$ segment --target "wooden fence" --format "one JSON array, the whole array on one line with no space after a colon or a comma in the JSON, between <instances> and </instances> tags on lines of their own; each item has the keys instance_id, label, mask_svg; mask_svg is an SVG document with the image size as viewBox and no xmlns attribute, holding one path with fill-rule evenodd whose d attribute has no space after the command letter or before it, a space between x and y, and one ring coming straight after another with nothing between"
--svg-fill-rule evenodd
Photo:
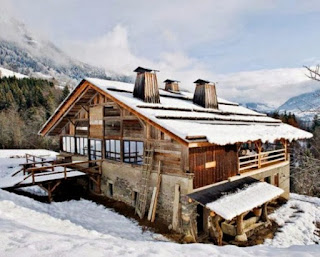
<instances>
[{"instance_id":1,"label":"wooden fence","mask_svg":"<svg viewBox=\"0 0 320 257\"><path fill-rule=\"evenodd\" d=\"M287 160L287 152L285 148L284 148L282 149L281 149L270 151L249 155L239 157L239 172L241 173L246 171L255 169L259 169L263 167L268 166L275 163L280 162Z\"/></svg>"}]
</instances>

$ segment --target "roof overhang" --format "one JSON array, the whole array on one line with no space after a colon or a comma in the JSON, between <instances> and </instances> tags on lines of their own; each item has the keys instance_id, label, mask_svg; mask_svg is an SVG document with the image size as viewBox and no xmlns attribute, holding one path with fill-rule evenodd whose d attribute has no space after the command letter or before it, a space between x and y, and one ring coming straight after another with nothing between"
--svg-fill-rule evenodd
<instances>
[{"instance_id":1,"label":"roof overhang","mask_svg":"<svg viewBox=\"0 0 320 257\"><path fill-rule=\"evenodd\" d=\"M266 203L280 196L285 191L282 189L277 187L250 177L246 177L232 182L227 182L189 194L188 197L194 200L200 204L213 211L224 219L229 220Z\"/></svg>"},{"instance_id":2,"label":"roof overhang","mask_svg":"<svg viewBox=\"0 0 320 257\"><path fill-rule=\"evenodd\" d=\"M189 144L188 140L182 138L173 133L142 114L135 110L131 107L120 101L115 97L98 87L88 81L84 79L80 83L77 87L74 88L66 98L59 106L53 114L42 127L38 133L39 135L43 136L52 135L56 135L60 133L62 128L81 110L83 104L88 103L97 92L107 97L115 102L120 106L126 109L144 121L156 127L162 131L162 132L166 133L179 142L185 145ZM89 97L84 95L89 92Z\"/></svg>"}]
</instances>

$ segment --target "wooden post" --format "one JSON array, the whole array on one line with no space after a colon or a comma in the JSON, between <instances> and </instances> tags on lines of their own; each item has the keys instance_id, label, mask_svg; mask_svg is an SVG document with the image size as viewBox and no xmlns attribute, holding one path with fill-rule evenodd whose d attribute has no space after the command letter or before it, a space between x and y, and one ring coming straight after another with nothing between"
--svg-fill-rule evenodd
<instances>
[{"instance_id":1,"label":"wooden post","mask_svg":"<svg viewBox=\"0 0 320 257\"><path fill-rule=\"evenodd\" d=\"M47 189L48 196L48 200L50 204L52 201L52 194L51 187L51 183L49 183L48 186L48 191Z\"/></svg>"},{"instance_id":2,"label":"wooden post","mask_svg":"<svg viewBox=\"0 0 320 257\"><path fill-rule=\"evenodd\" d=\"M237 217L237 235L242 235L244 232L244 227L243 220L244 214L245 213L241 214L238 216Z\"/></svg>"},{"instance_id":3,"label":"wooden post","mask_svg":"<svg viewBox=\"0 0 320 257\"><path fill-rule=\"evenodd\" d=\"M267 208L268 203L264 203L266 204L263 204L262 209L262 213L261 217L262 221L267 222L269 221L268 217Z\"/></svg>"},{"instance_id":4,"label":"wooden post","mask_svg":"<svg viewBox=\"0 0 320 257\"><path fill-rule=\"evenodd\" d=\"M102 162L100 160L99 170L99 174L102 175Z\"/></svg>"},{"instance_id":5,"label":"wooden post","mask_svg":"<svg viewBox=\"0 0 320 257\"><path fill-rule=\"evenodd\" d=\"M287 162L288 158L288 147L287 140L284 139L282 140L281 141L284 146L285 152L285 159Z\"/></svg>"},{"instance_id":6,"label":"wooden post","mask_svg":"<svg viewBox=\"0 0 320 257\"><path fill-rule=\"evenodd\" d=\"M175 184L174 202L173 203L173 211L172 226L175 231L179 228L179 211L180 193L180 186L179 184Z\"/></svg>"},{"instance_id":7,"label":"wooden post","mask_svg":"<svg viewBox=\"0 0 320 257\"><path fill-rule=\"evenodd\" d=\"M32 183L35 184L35 175L33 170L32 173Z\"/></svg>"},{"instance_id":8,"label":"wooden post","mask_svg":"<svg viewBox=\"0 0 320 257\"><path fill-rule=\"evenodd\" d=\"M255 142L256 147L258 151L258 167L260 170L261 166L261 154L262 156L261 152L262 148L262 143L260 141L256 141L258 142Z\"/></svg>"},{"instance_id":9,"label":"wooden post","mask_svg":"<svg viewBox=\"0 0 320 257\"><path fill-rule=\"evenodd\" d=\"M154 203L152 215L151 222L154 222L156 213L157 204L160 190L161 184L162 175L161 174L161 161L159 161L158 172L158 176L157 189L155 197L155 201Z\"/></svg>"},{"instance_id":10,"label":"wooden post","mask_svg":"<svg viewBox=\"0 0 320 257\"><path fill-rule=\"evenodd\" d=\"M215 215L215 216L211 218L211 226L212 230L213 238L216 244L220 246L222 245L223 233L223 232L220 226L220 222L222 219L219 215Z\"/></svg>"},{"instance_id":11,"label":"wooden post","mask_svg":"<svg viewBox=\"0 0 320 257\"><path fill-rule=\"evenodd\" d=\"M67 170L65 169L67 169L65 165L64 168L64 178L67 179Z\"/></svg>"},{"instance_id":12,"label":"wooden post","mask_svg":"<svg viewBox=\"0 0 320 257\"><path fill-rule=\"evenodd\" d=\"M152 195L151 202L148 214L148 218L149 222L151 220L153 211L155 198L157 189L158 188L154 187Z\"/></svg>"},{"instance_id":13,"label":"wooden post","mask_svg":"<svg viewBox=\"0 0 320 257\"><path fill-rule=\"evenodd\" d=\"M97 180L98 184L97 182L97 186L98 190L97 188L97 194L101 194L101 175L99 175L97 176Z\"/></svg>"}]
</instances>

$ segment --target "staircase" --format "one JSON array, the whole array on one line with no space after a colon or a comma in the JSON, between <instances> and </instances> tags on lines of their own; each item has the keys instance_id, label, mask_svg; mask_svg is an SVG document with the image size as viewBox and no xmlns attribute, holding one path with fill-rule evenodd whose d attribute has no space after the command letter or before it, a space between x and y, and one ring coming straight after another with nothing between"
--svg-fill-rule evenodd
<instances>
[{"instance_id":1,"label":"staircase","mask_svg":"<svg viewBox=\"0 0 320 257\"><path fill-rule=\"evenodd\" d=\"M136 212L142 220L143 216L144 217L146 209L148 192L148 188L149 184L150 176L153 164L154 151L153 147L149 144L145 149L144 156L144 163L142 169L142 174L140 191L138 197L138 199L136 207Z\"/></svg>"}]
</instances>

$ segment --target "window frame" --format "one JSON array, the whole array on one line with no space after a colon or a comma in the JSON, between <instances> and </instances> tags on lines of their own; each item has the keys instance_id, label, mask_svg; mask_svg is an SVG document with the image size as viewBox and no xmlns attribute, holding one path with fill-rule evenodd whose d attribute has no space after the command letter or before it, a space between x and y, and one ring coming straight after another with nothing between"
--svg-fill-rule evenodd
<instances>
[{"instance_id":1,"label":"window frame","mask_svg":"<svg viewBox=\"0 0 320 257\"><path fill-rule=\"evenodd\" d=\"M97 160L102 159L103 148L102 143L103 141L100 139L89 139L89 156L90 160ZM100 143L100 150L97 150L97 141L101 142ZM100 153L100 155L97 155L97 153ZM94 145L94 148L91 147Z\"/></svg>"},{"instance_id":2,"label":"window frame","mask_svg":"<svg viewBox=\"0 0 320 257\"><path fill-rule=\"evenodd\" d=\"M86 137L82 137L78 136L80 137L75 137L76 139L76 152L78 155L87 156L88 156L88 138Z\"/></svg>"},{"instance_id":3,"label":"window frame","mask_svg":"<svg viewBox=\"0 0 320 257\"><path fill-rule=\"evenodd\" d=\"M66 135L62 136L62 151L68 153L75 153L76 149L75 138L72 136L71 136Z\"/></svg>"},{"instance_id":4,"label":"window frame","mask_svg":"<svg viewBox=\"0 0 320 257\"><path fill-rule=\"evenodd\" d=\"M144 141L138 140L123 140L123 162L128 163L139 165L143 165L144 159ZM139 153L139 149L138 145L142 145L142 151L140 155ZM125 145L128 144L128 147ZM127 153L127 149L129 150ZM139 159L140 157L140 161Z\"/></svg>"},{"instance_id":5,"label":"window frame","mask_svg":"<svg viewBox=\"0 0 320 257\"><path fill-rule=\"evenodd\" d=\"M105 139L105 158L107 159L116 161L121 162L122 158L121 144L121 140L119 139ZM118 149L120 151L117 151L117 147ZM112 143L113 141L113 145Z\"/></svg>"}]
</instances>

